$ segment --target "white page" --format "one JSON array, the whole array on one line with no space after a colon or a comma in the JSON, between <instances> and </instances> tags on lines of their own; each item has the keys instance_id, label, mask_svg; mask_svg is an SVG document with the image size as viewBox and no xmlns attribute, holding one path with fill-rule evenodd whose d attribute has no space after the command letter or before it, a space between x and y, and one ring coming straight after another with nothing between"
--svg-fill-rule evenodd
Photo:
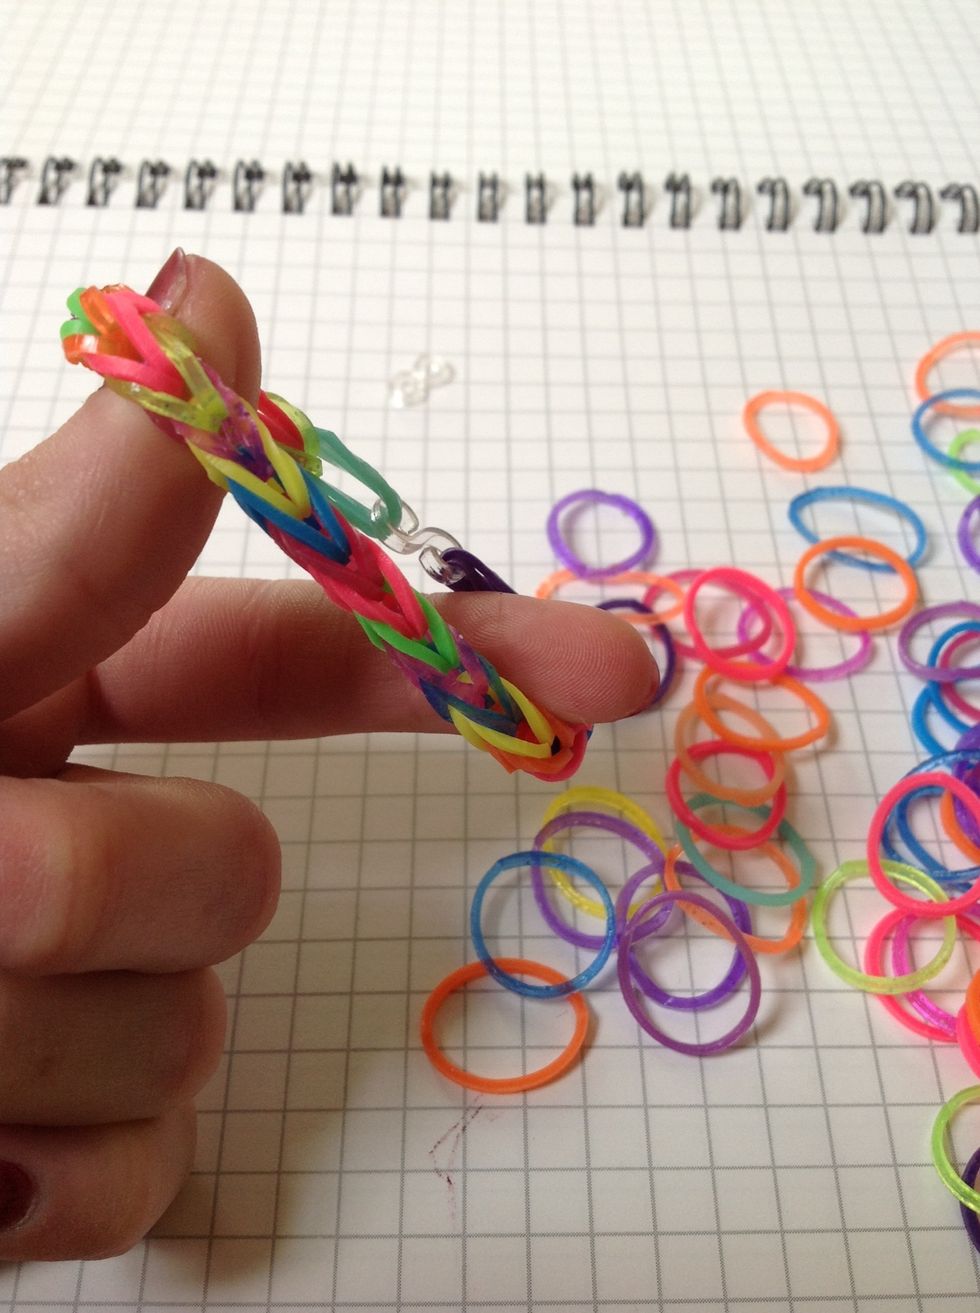
<instances>
[{"instance_id":1,"label":"white page","mask_svg":"<svg viewBox=\"0 0 980 1313\"><path fill-rule=\"evenodd\" d=\"M977 594L954 540L964 492L919 452L909 432L915 362L939 337L977 324L976 238L956 233L956 207L945 204L931 236L908 236L908 201L881 235L865 237L845 187L857 177L944 183L976 180L975 42L966 8L889 5L520 6L175 4L168 9L19 7L8 13L7 149L31 158L31 173L2 208L2 461L26 451L92 389L92 378L61 363L57 334L66 294L81 282L145 284L176 242L220 261L243 283L258 313L267 382L378 465L426 520L446 527L524 592L554 568L543 523L558 496L588 485L636 496L658 525L660 569L733 563L786 585L804 545L785 518L789 497L814 484L855 483L908 499L927 524L931 549L918 577L928 603ZM472 955L466 920L475 882L498 856L530 844L552 789L505 773L452 738L378 735L279 743L136 745L84 751L79 759L150 774L191 775L236 786L263 806L283 839L285 878L280 912L262 941L220 969L233 1008L227 1060L204 1094L196 1172L152 1237L120 1260L12 1267L0 1273L0 1295L12 1308L673 1309L967 1310L977 1306L977 1268L955 1206L929 1165L928 1131L942 1099L973 1080L958 1051L921 1042L827 971L813 948L764 962L760 1021L736 1051L699 1061L659 1049L630 1023L608 969L588 995L597 1021L584 1061L559 1082L520 1098L470 1097L433 1073L418 1045L418 1011L436 981ZM866 673L819 689L834 714L833 739L796 757L789 815L826 871L861 852L874 801L921 756L907 722L919 684L901 672L891 631ZM447 1043L477 1068L504 1074L539 1064L567 1034L567 1015L492 992L444 1014ZM789 475L764 462L740 426L745 398L770 387L803 390L824 399L842 425L841 459L817 477ZM623 789L668 825L662 782L691 669L661 712L596 730L578 781ZM234 506L225 506L197 572L282 579L299 574ZM231 213L229 175L237 157L259 158L276 176L286 158L307 158L318 179L305 215L280 215L274 175L253 214ZM756 181L778 172L789 178L796 204L810 175L835 178L846 210L837 234L815 234L810 197L786 234L767 233ZM160 155L182 170L189 157L212 157L225 172L205 213L182 210L178 176L155 211L133 209L135 165ZM116 153L131 169L105 211L86 207L81 176L55 208L33 204L48 151L80 160ZM532 902L502 895L493 947L578 969L586 962L542 933ZM654 969L677 988L710 988L728 961L721 943L692 932L667 944ZM447 356L457 376L419 409L392 410L386 380L425 351ZM353 160L369 179L353 218L331 216L327 180L332 159ZM671 231L662 180L671 168L689 171L700 198L692 230ZM639 167L655 190L644 228L621 228L616 176ZM896 597L877 575L834 569L834 593L870 614ZM861 889L842 899L834 929L855 953L881 905ZM713 176L738 176L751 207L740 232L718 232ZM906 549L912 541L878 513L820 512L821 531L855 527ZM595 227L572 226L570 173L591 169L604 194ZM448 225L426 219L429 169L449 168L463 187ZM474 222L477 170L498 170L510 188L498 225ZM557 191L546 226L523 223L523 174L543 168ZM380 169L400 164L412 181L402 219L377 216ZM584 548L606 561L630 549L630 529L601 516ZM631 855L584 837L572 847L617 884ZM852 648L802 621L808 659L829 663ZM962 948L934 997L952 1005L970 973ZM976 384L975 360L964 353L936 373L944 385ZM717 1034L738 1016L737 1001L698 1020L701 1035ZM780 727L799 721L765 688L756 703ZM955 1141L961 1162L974 1149L978 1124L965 1115ZM805 416L795 427L801 451L820 441Z\"/></svg>"}]
</instances>

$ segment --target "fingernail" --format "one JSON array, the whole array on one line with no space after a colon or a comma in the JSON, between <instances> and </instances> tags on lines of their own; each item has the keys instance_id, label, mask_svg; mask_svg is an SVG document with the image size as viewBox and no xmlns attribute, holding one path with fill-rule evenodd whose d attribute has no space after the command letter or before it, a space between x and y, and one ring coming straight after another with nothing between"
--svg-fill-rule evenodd
<instances>
[{"instance_id":1,"label":"fingernail","mask_svg":"<svg viewBox=\"0 0 980 1313\"><path fill-rule=\"evenodd\" d=\"M181 247L176 247L156 275L148 289L146 295L157 302L164 311L172 312L183 298L187 285L187 255Z\"/></svg>"},{"instance_id":2,"label":"fingernail","mask_svg":"<svg viewBox=\"0 0 980 1313\"><path fill-rule=\"evenodd\" d=\"M36 1189L34 1181L23 1168L12 1162L0 1161L0 1232L11 1230L24 1222L32 1210L36 1196Z\"/></svg>"}]
</instances>

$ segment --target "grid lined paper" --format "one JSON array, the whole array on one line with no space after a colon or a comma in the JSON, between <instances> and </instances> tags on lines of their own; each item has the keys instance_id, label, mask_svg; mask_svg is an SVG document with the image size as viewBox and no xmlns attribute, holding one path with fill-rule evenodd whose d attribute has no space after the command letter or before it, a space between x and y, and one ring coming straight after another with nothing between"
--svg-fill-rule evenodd
<instances>
[{"instance_id":1,"label":"grid lined paper","mask_svg":"<svg viewBox=\"0 0 980 1313\"><path fill-rule=\"evenodd\" d=\"M255 304L269 384L380 466L428 522L446 526L526 592L553 568L543 522L557 496L592 485L636 496L657 523L663 569L731 562L785 585L803 547L784 514L790 497L815 481L768 466L741 432L740 408L754 391L784 387L821 396L842 423L842 458L817 480L867 485L909 500L928 525L931 551L919 575L927 602L978 595L953 539L964 495L911 441L912 369L929 344L978 323L977 246L946 205L932 236L909 236L907 202L895 201L887 232L866 238L845 186L856 178L977 182L976 28L967 4L726 2L623 4L187 3L164 8L115 4L4 6L3 151L30 157L32 170L0 212L0 462L12 461L67 416L93 380L60 364L57 336L65 295L80 282L145 284L176 242L226 264ZM195 1174L150 1239L121 1259L0 1269L0 1303L14 1310L125 1309L554 1310L842 1313L973 1313L980 1295L979 1271L954 1205L928 1163L928 1131L940 1102L972 1079L958 1052L920 1042L826 971L809 940L800 953L764 963L759 1023L735 1052L698 1062L641 1039L607 970L589 996L597 1026L584 1061L559 1082L519 1098L469 1097L430 1070L417 1041L421 1003L441 976L471 956L466 917L474 885L497 856L530 844L552 790L509 776L453 738L377 735L275 743L126 745L78 754L99 766L220 781L255 799L275 824L284 848L284 894L263 939L220 969L232 1008L226 1060L203 1096ZM872 669L821 689L835 717L831 743L796 758L790 815L825 871L860 853L875 799L920 757L907 723L917 684L900 672L893 634L877 640ZM540 1065L565 1042L568 1014L482 988L446 1005L441 1036L450 1054L492 1074ZM622 789L668 822L661 784L689 674L660 713L597 729L578 781ZM300 574L229 505L223 508L197 572L280 579ZM494 948L580 970L586 959L542 933L533 902L515 880L487 902ZM80 176L56 208L34 205L44 155L118 155L130 168L105 211L87 209ZM305 215L281 215L273 175L253 215L231 213L229 175L237 157L259 158L275 176L287 159L307 158L318 180ZM157 211L134 210L135 165L157 155L176 165L211 156L223 174L204 213L185 212L173 178ZM654 968L674 988L709 988L726 966L725 946L695 930L666 942ZM385 384L421 352L446 355L457 376L418 410L391 410ZM801 185L810 176L834 177L846 202L841 230L819 235ZM641 230L620 227L617 173L637 167L653 185L652 213ZM837 596L871 612L896 596L881 576L837 568L827 577ZM823 507L820 532L859 530L907 548L900 526L877 512ZM767 234L757 180L785 173L799 210L788 234ZM831 928L855 950L880 908L865 889L840 897ZM690 172L698 206L691 232L671 231L662 180L671 169ZM334 158L366 174L354 218L331 216L327 178ZM616 883L636 862L618 843L582 835L569 847ZM607 561L630 550L630 528L600 515L581 526L583 546ZM713 176L738 177L749 211L740 232L717 231ZM570 174L591 169L602 191L595 228L572 226ZM508 185L498 225L474 221L476 173L497 170ZM426 219L429 170L448 169L461 184L449 224ZM523 174L543 169L555 190L545 226L523 223ZM378 217L380 169L399 163L411 181L402 219ZM802 624L807 660L839 660L850 644ZM976 361L963 354L936 371L945 386L977 385ZM756 704L781 728L799 724L779 694L760 688ZM738 999L676 1033L718 1033L737 1016ZM961 949L935 997L952 1003L971 965ZM975 1147L980 1123L964 1113L955 1136L961 1160ZM783 436L811 449L820 434L804 415ZM780 933L778 915L760 916L761 933Z\"/></svg>"}]
</instances>

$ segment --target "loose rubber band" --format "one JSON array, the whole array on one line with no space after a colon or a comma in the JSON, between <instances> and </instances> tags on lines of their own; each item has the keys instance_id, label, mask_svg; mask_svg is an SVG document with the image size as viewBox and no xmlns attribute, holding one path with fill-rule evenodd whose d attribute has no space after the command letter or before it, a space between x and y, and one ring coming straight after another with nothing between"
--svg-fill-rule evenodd
<instances>
[{"instance_id":1,"label":"loose rubber band","mask_svg":"<svg viewBox=\"0 0 980 1313\"><path fill-rule=\"evenodd\" d=\"M944 704L951 713L951 723L962 735L980 720L980 707L975 707L965 699L956 686L960 681L942 683L931 681L936 693L937 705ZM929 660L934 660L940 669L955 668L951 659L961 646L972 646L980 640L980 621L972 622L968 621L953 627L944 634L935 646ZM969 718L965 722L955 717L954 710Z\"/></svg>"},{"instance_id":2,"label":"loose rubber band","mask_svg":"<svg viewBox=\"0 0 980 1313\"><path fill-rule=\"evenodd\" d=\"M901 838L916 865L924 869L944 887L963 885L980 875L980 866L951 871L931 856L914 835L908 817L909 805L918 797L944 795L946 790L919 783L917 787L909 788L886 820L882 838L882 845L887 855L894 855L891 837L891 827L893 818ZM980 761L980 748L966 749L955 749L939 753L906 772L906 777L914 781L921 778L923 773L932 770L951 770L953 776L963 783L967 782L967 777ZM965 772L961 769L964 765L969 769Z\"/></svg>"},{"instance_id":3,"label":"loose rubber band","mask_svg":"<svg viewBox=\"0 0 980 1313\"><path fill-rule=\"evenodd\" d=\"M816 876L816 861L799 832L788 822L783 819L777 829L778 837L792 849L799 865L800 879L797 886L773 893L745 887L713 868L697 848L690 830L680 820L676 826L679 840L686 857L698 871L714 888L750 904L772 907L784 907L794 902L811 888ZM717 804L717 800L706 794L698 794L689 800L688 806L694 810ZM738 804L727 804L756 815L765 815L765 807L743 807Z\"/></svg>"},{"instance_id":4,"label":"loose rubber band","mask_svg":"<svg viewBox=\"0 0 980 1313\"><path fill-rule=\"evenodd\" d=\"M541 824L542 830L556 817L568 811L596 809L622 816L654 843L661 854L666 854L667 843L656 821L635 801L616 791L595 786L578 786L556 796L545 811ZM567 900L580 910L593 917L602 918L606 916L605 904L590 898L576 889L565 872L553 866L550 871L553 882Z\"/></svg>"},{"instance_id":5,"label":"loose rubber band","mask_svg":"<svg viewBox=\"0 0 980 1313\"><path fill-rule=\"evenodd\" d=\"M952 399L969 397L980 401L980 390L968 388L955 388L935 394L923 400L912 417L911 425L913 436L922 451L933 460L951 470L972 474L980 474L980 461L966 461L942 451L926 435L925 424L931 410L940 415L954 415L960 418L980 416L980 406L950 408L947 403Z\"/></svg>"},{"instance_id":6,"label":"loose rubber band","mask_svg":"<svg viewBox=\"0 0 980 1313\"><path fill-rule=\"evenodd\" d=\"M885 795L874 812L867 838L867 858L869 872L876 886L885 898L895 906L925 918L951 916L974 905L980 897L980 876L964 895L949 900L937 908L902 894L891 885L882 866L879 850L885 825L895 804L908 793L928 785L948 790L964 801L970 814L980 821L980 797L954 776L933 771L920 774L913 772L901 778Z\"/></svg>"},{"instance_id":7,"label":"loose rubber band","mask_svg":"<svg viewBox=\"0 0 980 1313\"><path fill-rule=\"evenodd\" d=\"M643 626L664 623L680 615L683 610L685 590L672 576L655 574L646 571L630 570L602 579L603 584L616 585L644 585L648 591L666 589L676 598L675 604L663 612L654 611L646 602L646 593L643 600L644 613L623 617L627 622L637 626ZM568 569L558 569L539 582L534 595L543 600L551 599L557 590L569 583L582 581Z\"/></svg>"},{"instance_id":8,"label":"loose rubber band","mask_svg":"<svg viewBox=\"0 0 980 1313\"><path fill-rule=\"evenodd\" d=\"M857 535L848 535L822 540L808 548L798 561L794 574L793 585L797 599L815 618L831 628L854 632L885 629L903 619L914 607L918 598L918 586L914 572L904 559L880 542ZM855 548L880 557L889 564L902 579L906 592L901 602L881 614L869 617L849 617L822 605L806 586L806 571L813 561L839 549Z\"/></svg>"},{"instance_id":9,"label":"loose rubber band","mask_svg":"<svg viewBox=\"0 0 980 1313\"><path fill-rule=\"evenodd\" d=\"M943 940L934 959L916 971L897 976L873 975L849 965L839 955L831 944L827 928L827 909L832 898L842 885L869 874L869 863L862 859L853 859L843 863L824 880L816 892L811 913L811 923L815 942L822 958L832 972L847 983L865 992L897 995L919 987L936 976L951 958L956 944L956 916L948 912L945 892L939 884L924 873L903 863L887 860L881 863L893 878L923 891L940 904L940 914L945 920ZM913 915L919 916L924 903L914 903Z\"/></svg>"},{"instance_id":10,"label":"loose rubber band","mask_svg":"<svg viewBox=\"0 0 980 1313\"><path fill-rule=\"evenodd\" d=\"M449 1060L439 1046L434 1033L435 1018L446 999L459 988L488 974L484 962L473 962L458 968L437 985L424 1003L420 1021L420 1034L422 1046L430 1062L446 1078L467 1089L490 1094L522 1093L542 1086L556 1079L571 1067L581 1052L589 1028L589 1014L585 998L577 992L565 995L575 1014L575 1026L569 1043L558 1057L537 1070L514 1077L502 1078L483 1077L467 1071ZM498 960L498 967L512 975L522 974L544 981L553 986L560 985L565 979L557 970L536 962L518 958L503 958Z\"/></svg>"},{"instance_id":11,"label":"loose rubber band","mask_svg":"<svg viewBox=\"0 0 980 1313\"><path fill-rule=\"evenodd\" d=\"M635 501L623 495L604 492L597 489L585 489L566 494L551 508L546 523L546 531L552 550L561 563L576 576L583 579L605 579L641 565L652 553L656 537L653 523L646 511ZM615 508L633 520L640 530L641 540L638 548L620 561L611 565L592 567L582 560L569 546L561 531L561 517L570 507L603 505Z\"/></svg>"},{"instance_id":12,"label":"loose rubber band","mask_svg":"<svg viewBox=\"0 0 980 1313\"><path fill-rule=\"evenodd\" d=\"M980 1037L980 972L976 972L972 977L965 996L964 1005L971 1029L975 1037Z\"/></svg>"},{"instance_id":13,"label":"loose rubber band","mask_svg":"<svg viewBox=\"0 0 980 1313\"><path fill-rule=\"evenodd\" d=\"M748 613L760 616L763 624L757 633L736 643L717 647L713 650L718 657L730 658L760 651L772 634L772 617L769 611L757 608L754 602L749 602ZM681 590L681 601L677 614L683 613L685 592L681 584L689 584L704 572L694 568L680 568L663 577ZM687 657L698 658L698 653L694 647L675 637L675 646L678 654ZM659 582L650 585L641 600L649 607L660 590ZM661 618L666 620L668 616L664 614Z\"/></svg>"},{"instance_id":14,"label":"loose rubber band","mask_svg":"<svg viewBox=\"0 0 980 1313\"><path fill-rule=\"evenodd\" d=\"M951 334L934 344L922 357L916 367L914 379L916 393L922 402L930 401L930 390L928 376L934 367L947 355L961 347L980 343L980 332L969 330ZM980 407L962 407L942 404L936 407L937 413L962 418L980 418ZM941 398L946 394L935 394Z\"/></svg>"},{"instance_id":15,"label":"loose rubber band","mask_svg":"<svg viewBox=\"0 0 980 1313\"><path fill-rule=\"evenodd\" d=\"M959 1201L975 1212L980 1212L980 1192L967 1185L957 1172L949 1158L947 1139L950 1123L958 1111L966 1104L980 1100L980 1085L974 1085L958 1092L944 1105L934 1121L931 1138L931 1148L934 1164L942 1182Z\"/></svg>"},{"instance_id":16,"label":"loose rubber band","mask_svg":"<svg viewBox=\"0 0 980 1313\"><path fill-rule=\"evenodd\" d=\"M781 938L773 940L743 930L747 942L756 953L781 955L796 947L802 938L808 918L807 898L805 890L791 905L792 911L789 926ZM759 845L758 851L769 858L783 872L789 888L799 889L801 881L800 874L788 857L777 845L767 841ZM680 879L682 865L685 874L692 872L703 879L699 872L687 863L677 861L682 850L679 844L668 851L664 869L664 884L667 889L682 890ZM695 906L681 903L680 908L713 934L725 936L723 928L714 916ZM739 900L731 900L730 904L748 910L748 905ZM737 826L724 826L727 830L737 831Z\"/></svg>"},{"instance_id":17,"label":"loose rubber band","mask_svg":"<svg viewBox=\"0 0 980 1313\"><path fill-rule=\"evenodd\" d=\"M980 678L980 664L960 667L942 667L931 660L924 664L913 658L911 650L912 640L921 628L935 620L956 616L964 616L969 620L980 620L980 605L963 599L946 603L931 605L918 612L904 623L898 637L898 651L901 661L909 671L924 680L943 683Z\"/></svg>"},{"instance_id":18,"label":"loose rubber band","mask_svg":"<svg viewBox=\"0 0 980 1313\"><path fill-rule=\"evenodd\" d=\"M972 540L972 533L971 520L976 519L980 528L980 494L967 505L959 522L957 530L957 539L962 554L967 563L973 571L980 573L980 553Z\"/></svg>"},{"instance_id":19,"label":"loose rubber band","mask_svg":"<svg viewBox=\"0 0 980 1313\"><path fill-rule=\"evenodd\" d=\"M878 996L882 1005L909 1031L929 1040L942 1043L955 1043L956 1017L935 1003L918 987L904 992L903 1000L914 1012L907 1011L896 996L883 994ZM869 935L864 947L864 968L871 975L884 975L884 944L888 937L892 936L892 961L895 974L908 975L913 971L908 942L913 924L918 919L898 909L890 909L875 925ZM980 935L980 930L968 916L961 914L955 918L957 927L976 937Z\"/></svg>"},{"instance_id":20,"label":"loose rubber band","mask_svg":"<svg viewBox=\"0 0 980 1313\"><path fill-rule=\"evenodd\" d=\"M765 753L773 768L765 783L756 788L734 787L712 779L699 766L692 753L693 741L688 741L688 732L696 723L702 723L697 705L691 701L680 713L675 724L674 749L682 768L695 785L721 800L733 801L745 805L762 804L770 801L786 778L786 761L782 753L771 749L745 749L754 753ZM726 699L726 709L757 729L765 737L776 738L775 730L759 712L733 699Z\"/></svg>"},{"instance_id":21,"label":"loose rubber band","mask_svg":"<svg viewBox=\"0 0 980 1313\"><path fill-rule=\"evenodd\" d=\"M746 432L758 449L773 462L785 470L795 472L815 472L824 468L834 460L838 453L840 437L838 422L826 405L813 397L800 392L771 390L757 394L749 399L744 406L742 418ZM823 421L827 429L827 436L824 445L815 456L808 457L792 457L778 450L765 436L758 422L758 414L764 408L777 403L799 406L810 411Z\"/></svg>"},{"instance_id":22,"label":"loose rubber band","mask_svg":"<svg viewBox=\"0 0 980 1313\"><path fill-rule=\"evenodd\" d=\"M722 566L703 571L691 582L685 597L684 620L695 651L705 664L736 681L770 681L786 669L796 644L796 630L786 604L776 591L752 574L735 568ZM775 655L758 662L736 661L709 647L697 623L695 608L697 596L701 588L709 584L721 585L735 591L757 607L761 605L775 616L782 635L781 646Z\"/></svg>"},{"instance_id":23,"label":"loose rubber band","mask_svg":"<svg viewBox=\"0 0 980 1313\"><path fill-rule=\"evenodd\" d=\"M745 1034L755 1020L761 997L761 982L759 968L754 955L744 936L733 921L712 905L708 899L689 891L665 891L656 895L646 903L639 913L629 919L621 935L617 963L617 976L623 997L634 1018L644 1031L667 1048L692 1056L706 1056L730 1048ZM690 1043L676 1039L663 1031L648 1018L640 1004L631 975L630 959L632 944L645 919L658 913L661 908L678 902L699 906L713 915L742 955L749 983L749 994L744 1015L728 1032L716 1039L700 1043Z\"/></svg>"},{"instance_id":24,"label":"loose rubber band","mask_svg":"<svg viewBox=\"0 0 980 1313\"><path fill-rule=\"evenodd\" d=\"M732 961L721 981L715 986L701 993L686 995L671 992L658 985L639 963L632 949L629 954L630 976L649 1000L659 1006L679 1011L700 1011L716 1006L736 991L746 974L745 961L736 945ZM634 947L638 939L647 938L651 925L660 933L677 907L684 907L683 902L672 906L667 904L651 918L646 919L633 938ZM748 942L751 928L749 907L723 894L733 922L743 934ZM617 918L621 931L626 906L643 883L644 873L639 872L630 878L617 899ZM686 867L688 874L703 879L692 867ZM689 910L702 910L691 904Z\"/></svg>"},{"instance_id":25,"label":"loose rubber band","mask_svg":"<svg viewBox=\"0 0 980 1313\"><path fill-rule=\"evenodd\" d=\"M642 869L646 878L653 875L659 884L663 869L663 855L659 847L646 835L634 825L618 816L588 811L566 811L543 824L534 839L533 849L551 853L555 851L555 836L567 830L584 827L604 830L630 843L648 860ZM589 934L565 923L552 907L547 897L540 864L531 863L532 885L536 902L542 916L553 932L575 946L597 951L603 947L604 936ZM566 873L551 867L553 883L557 884L556 876L561 873L562 881L559 889L569 902L568 892L579 893L571 884ZM603 904L587 900L601 915L605 914Z\"/></svg>"},{"instance_id":26,"label":"loose rubber band","mask_svg":"<svg viewBox=\"0 0 980 1313\"><path fill-rule=\"evenodd\" d=\"M534 850L514 853L497 860L483 876L477 886L470 909L470 934L475 951L491 976L504 987L523 996L535 998L563 997L582 989L599 973L611 954L616 938L616 922L613 902L603 882L585 863L566 855ZM486 945L481 924L483 902L491 883L504 872L534 865L560 869L565 875L576 875L591 885L599 895L607 916L606 932L597 954L591 963L573 978L545 985L527 984L494 960Z\"/></svg>"},{"instance_id":27,"label":"loose rubber band","mask_svg":"<svg viewBox=\"0 0 980 1313\"><path fill-rule=\"evenodd\" d=\"M785 737L767 737L742 735L732 730L720 719L716 709L730 709L736 701L712 688L712 681L718 682L722 677L705 668L698 674L693 691L693 700L703 721L720 737L731 743L752 749L786 753L807 747L826 736L830 725L830 713L825 703L803 683L787 675L782 675L772 681L772 685L792 694L814 714L816 722L811 728L796 735Z\"/></svg>"},{"instance_id":28,"label":"loose rubber band","mask_svg":"<svg viewBox=\"0 0 980 1313\"><path fill-rule=\"evenodd\" d=\"M966 429L955 435L948 448L948 455L952 457L958 457L963 448L974 443L980 442L980 429ZM951 476L972 496L980 495L980 481L964 471L959 469L950 469Z\"/></svg>"},{"instance_id":29,"label":"loose rubber band","mask_svg":"<svg viewBox=\"0 0 980 1313\"><path fill-rule=\"evenodd\" d=\"M780 785L768 806L763 808L764 823L754 831L741 830L733 834L730 827L718 828L705 824L685 801L680 790L679 775L683 763L676 757L668 768L665 778L665 793L675 817L703 840L721 849L731 851L748 851L770 838L784 818L787 804L787 792L785 783ZM744 748L718 739L692 745L690 756L696 760L709 756L727 753L756 761L771 776L775 769L770 754Z\"/></svg>"},{"instance_id":30,"label":"loose rubber band","mask_svg":"<svg viewBox=\"0 0 980 1313\"><path fill-rule=\"evenodd\" d=\"M905 559L909 566L914 567L920 563L926 551L928 539L924 523L915 511L906 503L892 496L870 489L843 485L828 487L817 487L799 494L792 499L787 509L789 521L800 535L811 544L820 542L819 536L803 522L801 512L815 504L828 501L849 501L892 510L912 527L915 537L915 545ZM830 553L832 559L875 572L890 573L892 568L888 565L837 551Z\"/></svg>"},{"instance_id":31,"label":"loose rubber band","mask_svg":"<svg viewBox=\"0 0 980 1313\"><path fill-rule=\"evenodd\" d=\"M873 656L873 646L870 632L861 631L854 636L858 638L858 648L853 654L841 662L825 667L800 666L791 662L786 665L784 672L792 677L813 682L827 682L852 675L865 667ZM842 601L811 587L809 591L820 602L839 614L856 617L856 612ZM740 639L748 634L749 613L744 611L738 622L738 635ZM776 590L782 599L797 601L793 587L782 587Z\"/></svg>"}]
</instances>

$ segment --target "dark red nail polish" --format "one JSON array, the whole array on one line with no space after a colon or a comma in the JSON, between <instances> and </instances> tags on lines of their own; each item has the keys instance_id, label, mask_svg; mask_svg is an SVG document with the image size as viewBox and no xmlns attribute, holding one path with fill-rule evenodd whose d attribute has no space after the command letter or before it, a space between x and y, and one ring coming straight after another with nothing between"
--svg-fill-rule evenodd
<instances>
[{"instance_id":1,"label":"dark red nail polish","mask_svg":"<svg viewBox=\"0 0 980 1313\"><path fill-rule=\"evenodd\" d=\"M147 291L146 295L157 302L164 311L173 311L182 299L187 287L187 255L181 247L176 247L154 278Z\"/></svg>"},{"instance_id":2,"label":"dark red nail polish","mask_svg":"<svg viewBox=\"0 0 980 1313\"><path fill-rule=\"evenodd\" d=\"M0 1232L10 1230L22 1224L30 1213L36 1199L36 1189L34 1181L23 1168L12 1162L0 1161Z\"/></svg>"}]
</instances>

